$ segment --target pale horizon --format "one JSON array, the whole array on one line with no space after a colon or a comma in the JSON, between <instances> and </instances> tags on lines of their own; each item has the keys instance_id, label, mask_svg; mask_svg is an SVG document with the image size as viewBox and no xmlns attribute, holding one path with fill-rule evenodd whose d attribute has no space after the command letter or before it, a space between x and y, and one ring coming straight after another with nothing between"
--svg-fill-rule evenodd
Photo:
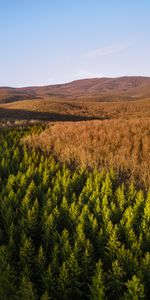
<instances>
[{"instance_id":1,"label":"pale horizon","mask_svg":"<svg viewBox=\"0 0 150 300\"><path fill-rule=\"evenodd\" d=\"M140 75L125 75L123 76L109 76L105 77L107 76L97 77L86 77L75 79L74 79L70 81L61 82L48 84L38 85L28 85L18 86L20 85L12 86L0 86L0 88L19 88L17 89L26 88L43 87L56 85L60 85L67 84L71 83L75 81L93 79L105 79L103 78L112 79L117 79L125 77L129 77L130 78L135 77L150 78L150 76Z\"/></svg>"}]
</instances>

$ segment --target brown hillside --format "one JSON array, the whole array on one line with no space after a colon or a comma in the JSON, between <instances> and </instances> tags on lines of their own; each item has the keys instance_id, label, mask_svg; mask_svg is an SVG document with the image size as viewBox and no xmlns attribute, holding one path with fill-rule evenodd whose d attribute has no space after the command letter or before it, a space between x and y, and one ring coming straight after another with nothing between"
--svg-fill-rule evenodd
<instances>
[{"instance_id":1,"label":"brown hillside","mask_svg":"<svg viewBox=\"0 0 150 300\"><path fill-rule=\"evenodd\" d=\"M53 85L41 87L15 88L0 88L0 99L1 103L11 102L28 99L34 99L39 98L39 99L55 97L60 98L70 98L75 100L77 98L81 98L86 100L88 98L97 100L102 101L115 101L119 99L122 100L132 100L150 97L150 77L140 77L130 76L132 77L108 78L97 78L78 80L69 83L63 84Z\"/></svg>"}]
</instances>

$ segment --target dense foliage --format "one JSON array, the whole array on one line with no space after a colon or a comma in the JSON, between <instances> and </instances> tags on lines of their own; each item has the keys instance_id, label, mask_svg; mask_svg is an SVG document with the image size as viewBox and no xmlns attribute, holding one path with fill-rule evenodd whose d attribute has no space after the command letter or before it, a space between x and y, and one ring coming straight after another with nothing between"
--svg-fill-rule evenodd
<instances>
[{"instance_id":1,"label":"dense foliage","mask_svg":"<svg viewBox=\"0 0 150 300\"><path fill-rule=\"evenodd\" d=\"M36 299L90 299L94 300L103 299L149 299L150 291L150 193L145 193L141 191L136 191L133 185L127 188L123 185L119 186L113 170L108 173L95 171L91 172L82 169L70 170L64 165L58 164L51 156L47 156L38 150L29 150L24 146L20 144L21 137L33 129L24 129L18 130L12 129L0 131L0 299L6 300L21 299L29 300Z\"/></svg>"}]
</instances>

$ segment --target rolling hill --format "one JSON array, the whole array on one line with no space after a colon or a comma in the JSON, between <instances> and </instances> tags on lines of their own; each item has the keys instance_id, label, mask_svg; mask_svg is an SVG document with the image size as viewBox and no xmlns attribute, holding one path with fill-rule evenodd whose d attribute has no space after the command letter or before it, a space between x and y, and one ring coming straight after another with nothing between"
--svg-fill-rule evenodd
<instances>
[{"instance_id":1,"label":"rolling hill","mask_svg":"<svg viewBox=\"0 0 150 300\"><path fill-rule=\"evenodd\" d=\"M138 77L134 76L132 77L108 78L97 78L77 80L69 83L38 87L15 88L7 87L0 87L0 120L8 120L12 121L21 120L48 121L76 121L91 120L95 119L100 120L116 118L130 118L141 117L145 118L150 117L150 77Z\"/></svg>"},{"instance_id":2,"label":"rolling hill","mask_svg":"<svg viewBox=\"0 0 150 300\"><path fill-rule=\"evenodd\" d=\"M38 99L56 97L78 98L83 97L96 97L97 100L98 96L102 102L102 99L106 100L106 96L110 97L109 101L111 101L111 96L113 100L119 97L123 99L137 99L143 97L150 97L150 77L142 77L130 76L132 77L108 78L99 78L85 79L73 81L69 83L37 87L18 88L2 87L0 89L0 102L5 103L23 100L27 99Z\"/></svg>"}]
</instances>

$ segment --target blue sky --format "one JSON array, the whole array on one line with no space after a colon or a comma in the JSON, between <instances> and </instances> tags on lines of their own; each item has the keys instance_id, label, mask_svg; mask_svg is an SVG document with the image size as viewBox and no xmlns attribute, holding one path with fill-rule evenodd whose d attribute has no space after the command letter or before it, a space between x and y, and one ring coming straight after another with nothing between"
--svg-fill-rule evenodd
<instances>
[{"instance_id":1,"label":"blue sky","mask_svg":"<svg viewBox=\"0 0 150 300\"><path fill-rule=\"evenodd\" d=\"M92 77L113 77L127 75L139 75L150 76L150 0L40 0L0 0L0 86L19 86L44 85L67 82L76 79Z\"/></svg>"}]
</instances>

